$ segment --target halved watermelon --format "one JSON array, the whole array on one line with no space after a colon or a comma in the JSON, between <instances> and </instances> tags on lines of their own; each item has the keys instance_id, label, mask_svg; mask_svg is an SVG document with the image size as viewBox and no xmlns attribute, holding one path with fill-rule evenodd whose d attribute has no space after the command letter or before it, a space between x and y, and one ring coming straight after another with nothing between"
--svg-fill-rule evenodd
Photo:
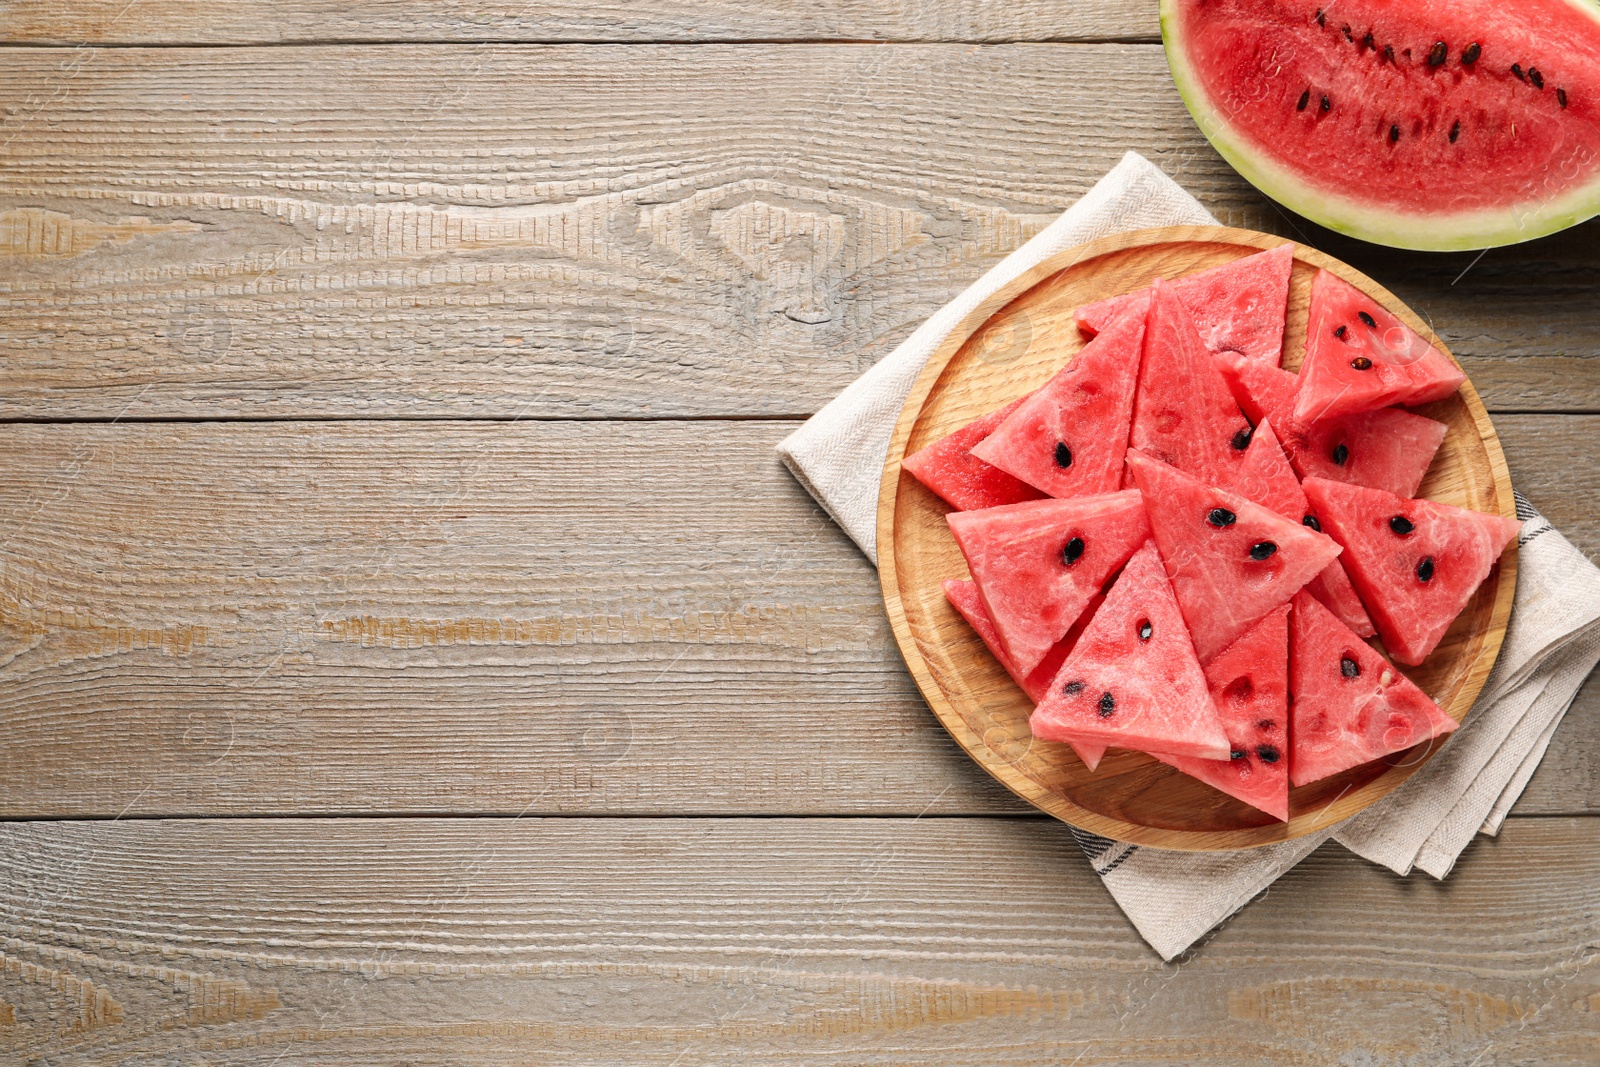
<instances>
[{"instance_id":1,"label":"halved watermelon","mask_svg":"<svg viewBox=\"0 0 1600 1067\"><path fill-rule=\"evenodd\" d=\"M998 428L1005 419L1029 398L1022 397L928 445L902 460L902 468L958 510L975 510L1039 499L1046 494L971 455L971 450Z\"/></svg>"},{"instance_id":2,"label":"halved watermelon","mask_svg":"<svg viewBox=\"0 0 1600 1067\"><path fill-rule=\"evenodd\" d=\"M1214 705L1231 747L1229 760L1206 760L1151 753L1179 770L1286 822L1288 818L1289 761L1288 734L1288 625L1289 604L1270 612L1203 669Z\"/></svg>"},{"instance_id":3,"label":"halved watermelon","mask_svg":"<svg viewBox=\"0 0 1600 1067\"><path fill-rule=\"evenodd\" d=\"M1298 424L1374 410L1394 404L1411 405L1440 400L1455 393L1467 378L1455 363L1361 291L1326 270L1318 270L1312 283L1305 355L1295 404L1295 419Z\"/></svg>"},{"instance_id":4,"label":"halved watermelon","mask_svg":"<svg viewBox=\"0 0 1600 1067\"><path fill-rule=\"evenodd\" d=\"M1093 596L1150 535L1139 493L1125 491L1068 500L1049 499L975 511L949 513L947 520L977 584L981 598L1014 665L1024 675L1031 673L1080 617Z\"/></svg>"},{"instance_id":5,"label":"halved watermelon","mask_svg":"<svg viewBox=\"0 0 1600 1067\"><path fill-rule=\"evenodd\" d=\"M1014 410L988 437L971 450L973 456L1057 498L1113 492L1120 488L1145 326L1143 318L1133 317L1111 325L1091 341L1045 385Z\"/></svg>"},{"instance_id":6,"label":"halved watermelon","mask_svg":"<svg viewBox=\"0 0 1600 1067\"><path fill-rule=\"evenodd\" d=\"M1238 479L1231 488L1241 495L1313 530L1321 529L1302 488L1277 440L1270 420L1264 420L1256 427ZM1309 581L1305 589L1327 606L1347 625L1365 637L1376 632L1340 560L1335 559Z\"/></svg>"},{"instance_id":7,"label":"halved watermelon","mask_svg":"<svg viewBox=\"0 0 1600 1067\"><path fill-rule=\"evenodd\" d=\"M1281 359L1294 244L1287 244L1174 280L1171 287L1193 317L1202 340L1213 355L1240 356L1250 361L1277 368ZM1146 288L1079 307L1076 313L1077 325L1086 335L1094 336L1120 317L1143 318L1147 312L1150 290Z\"/></svg>"},{"instance_id":8,"label":"halved watermelon","mask_svg":"<svg viewBox=\"0 0 1600 1067\"><path fill-rule=\"evenodd\" d=\"M1425 500L1409 500L1384 491L1309 478L1302 484L1325 531L1345 549L1343 560L1389 652L1402 663L1417 665L1432 652L1522 525L1519 521Z\"/></svg>"},{"instance_id":9,"label":"halved watermelon","mask_svg":"<svg viewBox=\"0 0 1600 1067\"><path fill-rule=\"evenodd\" d=\"M1231 644L1265 614L1282 604L1339 555L1339 546L1328 537L1234 493L1210 487L1187 474L1131 449L1127 460L1146 505L1151 529L1203 663Z\"/></svg>"},{"instance_id":10,"label":"halved watermelon","mask_svg":"<svg viewBox=\"0 0 1600 1067\"><path fill-rule=\"evenodd\" d=\"M1042 740L1100 744L1205 759L1227 759L1230 749L1208 692L1207 685L1154 543L1148 541L1128 562L1030 719L1033 735Z\"/></svg>"},{"instance_id":11,"label":"halved watermelon","mask_svg":"<svg viewBox=\"0 0 1600 1067\"><path fill-rule=\"evenodd\" d=\"M1192 317L1169 285L1159 278L1152 288L1144 341L1144 349L1129 445L1212 484L1228 484L1234 478L1250 439L1250 425L1237 406L1214 360L1201 341Z\"/></svg>"},{"instance_id":12,"label":"halved watermelon","mask_svg":"<svg viewBox=\"0 0 1600 1067\"><path fill-rule=\"evenodd\" d=\"M1600 8L1587 0L1408 0L1161 0L1162 32L1173 77L1203 134L1244 177L1277 201L1332 229L1386 245L1433 250L1477 248L1528 240L1600 214Z\"/></svg>"},{"instance_id":13,"label":"halved watermelon","mask_svg":"<svg viewBox=\"0 0 1600 1067\"><path fill-rule=\"evenodd\" d=\"M1291 689L1294 695L1291 717L1290 781L1297 787L1453 731L1457 725L1431 699L1311 597L1303 593L1295 597L1291 641Z\"/></svg>"},{"instance_id":14,"label":"halved watermelon","mask_svg":"<svg viewBox=\"0 0 1600 1067\"><path fill-rule=\"evenodd\" d=\"M974 582L961 580L945 580L943 590L950 603L979 636L996 660L1031 700L1037 704L1048 691L1050 683L1104 596L1097 593L1078 621L1063 640L1056 644L1032 673L1022 675L1005 651L996 629L983 604ZM1104 746L1072 744L1072 748L1089 770L1094 770L1103 756Z\"/></svg>"},{"instance_id":15,"label":"halved watermelon","mask_svg":"<svg viewBox=\"0 0 1600 1067\"><path fill-rule=\"evenodd\" d=\"M1397 408L1384 408L1359 414L1326 419L1306 425L1296 423L1293 414L1298 377L1289 371L1239 361L1219 364L1237 402L1255 425L1270 417L1295 470L1302 477L1320 477L1379 488L1405 496L1414 496L1448 430L1443 423Z\"/></svg>"}]
</instances>

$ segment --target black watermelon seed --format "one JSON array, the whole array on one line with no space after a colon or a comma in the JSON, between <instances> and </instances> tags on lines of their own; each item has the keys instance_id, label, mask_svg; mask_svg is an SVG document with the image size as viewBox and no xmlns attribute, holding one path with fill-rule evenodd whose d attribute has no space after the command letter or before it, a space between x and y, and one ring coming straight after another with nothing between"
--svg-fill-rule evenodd
<instances>
[{"instance_id":1,"label":"black watermelon seed","mask_svg":"<svg viewBox=\"0 0 1600 1067\"><path fill-rule=\"evenodd\" d=\"M1272 730L1275 726L1275 722L1270 719L1262 719L1257 722L1257 728L1264 730Z\"/></svg>"},{"instance_id":2,"label":"black watermelon seed","mask_svg":"<svg viewBox=\"0 0 1600 1067\"><path fill-rule=\"evenodd\" d=\"M1349 453L1348 447L1344 444L1339 444L1333 450L1331 456L1332 462L1337 466L1344 466L1347 461Z\"/></svg>"},{"instance_id":3,"label":"black watermelon seed","mask_svg":"<svg viewBox=\"0 0 1600 1067\"><path fill-rule=\"evenodd\" d=\"M1446 60L1448 52L1447 42L1439 41L1433 45L1428 54L1427 61L1429 67L1437 67L1443 64Z\"/></svg>"},{"instance_id":4,"label":"black watermelon seed","mask_svg":"<svg viewBox=\"0 0 1600 1067\"><path fill-rule=\"evenodd\" d=\"M1361 40L1361 45L1367 49L1375 49L1375 40L1372 32L1368 31Z\"/></svg>"},{"instance_id":5,"label":"black watermelon seed","mask_svg":"<svg viewBox=\"0 0 1600 1067\"><path fill-rule=\"evenodd\" d=\"M1370 328L1376 328L1376 321L1367 311L1359 311L1357 316Z\"/></svg>"},{"instance_id":6,"label":"black watermelon seed","mask_svg":"<svg viewBox=\"0 0 1600 1067\"><path fill-rule=\"evenodd\" d=\"M1066 469L1071 467L1073 460L1073 455L1071 449L1063 442L1058 442L1054 451L1054 460L1057 466L1062 469Z\"/></svg>"},{"instance_id":7,"label":"black watermelon seed","mask_svg":"<svg viewBox=\"0 0 1600 1067\"><path fill-rule=\"evenodd\" d=\"M1080 680L1074 680L1065 684L1063 688L1063 693L1067 695L1075 695L1081 692L1085 686L1084 682Z\"/></svg>"},{"instance_id":8,"label":"black watermelon seed","mask_svg":"<svg viewBox=\"0 0 1600 1067\"><path fill-rule=\"evenodd\" d=\"M1351 360L1351 367L1359 371L1371 370L1372 362L1370 358L1363 356L1358 356Z\"/></svg>"},{"instance_id":9,"label":"black watermelon seed","mask_svg":"<svg viewBox=\"0 0 1600 1067\"><path fill-rule=\"evenodd\" d=\"M1565 109L1568 103L1567 94L1564 88L1558 87L1556 91L1558 102L1561 108Z\"/></svg>"},{"instance_id":10,"label":"black watermelon seed","mask_svg":"<svg viewBox=\"0 0 1600 1067\"><path fill-rule=\"evenodd\" d=\"M1524 72L1519 64L1513 63L1510 69L1511 73L1519 80L1526 80Z\"/></svg>"},{"instance_id":11,"label":"black watermelon seed","mask_svg":"<svg viewBox=\"0 0 1600 1067\"><path fill-rule=\"evenodd\" d=\"M1329 112L1331 109L1331 99L1325 94L1320 97L1320 108L1322 112Z\"/></svg>"},{"instance_id":12,"label":"black watermelon seed","mask_svg":"<svg viewBox=\"0 0 1600 1067\"><path fill-rule=\"evenodd\" d=\"M1544 85L1544 80L1542 74L1535 68L1530 67L1527 72L1529 80L1537 89L1543 89Z\"/></svg>"},{"instance_id":13,"label":"black watermelon seed","mask_svg":"<svg viewBox=\"0 0 1600 1067\"><path fill-rule=\"evenodd\" d=\"M1259 759L1263 762L1269 764L1276 763L1280 757L1280 753L1274 746L1268 745L1262 745L1257 748L1256 752Z\"/></svg>"},{"instance_id":14,"label":"black watermelon seed","mask_svg":"<svg viewBox=\"0 0 1600 1067\"><path fill-rule=\"evenodd\" d=\"M1207 521L1216 528L1223 528L1233 525L1236 521L1236 515L1230 510L1219 507L1211 510L1207 516Z\"/></svg>"},{"instance_id":15,"label":"black watermelon seed","mask_svg":"<svg viewBox=\"0 0 1600 1067\"><path fill-rule=\"evenodd\" d=\"M1352 679L1357 677L1361 674L1359 665L1352 657L1346 656L1341 658L1340 665L1340 671L1343 678Z\"/></svg>"},{"instance_id":16,"label":"black watermelon seed","mask_svg":"<svg viewBox=\"0 0 1600 1067\"><path fill-rule=\"evenodd\" d=\"M1391 144L1399 142L1400 132L1398 125L1391 125L1389 132L1389 140Z\"/></svg>"},{"instance_id":17,"label":"black watermelon seed","mask_svg":"<svg viewBox=\"0 0 1600 1067\"><path fill-rule=\"evenodd\" d=\"M1085 548L1084 540L1079 537L1074 537L1065 544L1062 551L1062 557L1065 564L1070 566L1076 563L1083 555Z\"/></svg>"},{"instance_id":18,"label":"black watermelon seed","mask_svg":"<svg viewBox=\"0 0 1600 1067\"><path fill-rule=\"evenodd\" d=\"M1302 522L1303 525L1310 528L1315 531L1321 532L1320 523L1315 516L1308 513L1303 517Z\"/></svg>"},{"instance_id":19,"label":"black watermelon seed","mask_svg":"<svg viewBox=\"0 0 1600 1067\"><path fill-rule=\"evenodd\" d=\"M1262 541L1252 546L1249 554L1252 559L1258 561L1264 561L1276 553L1278 546L1272 541Z\"/></svg>"},{"instance_id":20,"label":"black watermelon seed","mask_svg":"<svg viewBox=\"0 0 1600 1067\"><path fill-rule=\"evenodd\" d=\"M1341 27L1341 31L1345 37L1347 41L1352 42L1354 41L1352 30L1348 24Z\"/></svg>"},{"instance_id":21,"label":"black watermelon seed","mask_svg":"<svg viewBox=\"0 0 1600 1067\"><path fill-rule=\"evenodd\" d=\"M1115 700L1113 696L1110 692L1104 692L1101 696L1098 703L1099 715L1103 718L1111 716L1115 710Z\"/></svg>"},{"instance_id":22,"label":"black watermelon seed","mask_svg":"<svg viewBox=\"0 0 1600 1067\"><path fill-rule=\"evenodd\" d=\"M1141 641L1149 641L1153 634L1153 626L1147 619L1140 624L1137 632L1138 636Z\"/></svg>"},{"instance_id":23,"label":"black watermelon seed","mask_svg":"<svg viewBox=\"0 0 1600 1067\"><path fill-rule=\"evenodd\" d=\"M1474 64L1481 54L1481 47L1479 43L1473 42L1468 45L1463 51L1461 55L1461 61L1463 65L1470 66Z\"/></svg>"},{"instance_id":24,"label":"black watermelon seed","mask_svg":"<svg viewBox=\"0 0 1600 1067\"><path fill-rule=\"evenodd\" d=\"M1346 337L1348 330L1346 325L1340 324L1333 332L1335 336L1342 340Z\"/></svg>"},{"instance_id":25,"label":"black watermelon seed","mask_svg":"<svg viewBox=\"0 0 1600 1067\"><path fill-rule=\"evenodd\" d=\"M1418 565L1416 571L1417 576L1420 581L1425 583L1430 582L1434 575L1435 569L1435 565L1433 557L1429 556L1424 558Z\"/></svg>"},{"instance_id":26,"label":"black watermelon seed","mask_svg":"<svg viewBox=\"0 0 1600 1067\"><path fill-rule=\"evenodd\" d=\"M1316 14L1316 20L1320 28L1321 27L1325 27L1326 22L1325 18L1325 14L1323 10L1319 9Z\"/></svg>"},{"instance_id":27,"label":"black watermelon seed","mask_svg":"<svg viewBox=\"0 0 1600 1067\"><path fill-rule=\"evenodd\" d=\"M1296 106L1296 111L1304 111L1309 104L1310 94L1309 89L1305 89L1300 97Z\"/></svg>"},{"instance_id":28,"label":"black watermelon seed","mask_svg":"<svg viewBox=\"0 0 1600 1067\"><path fill-rule=\"evenodd\" d=\"M1385 60L1392 65L1395 63L1394 51L1392 45L1386 45L1383 50L1383 55Z\"/></svg>"},{"instance_id":29,"label":"black watermelon seed","mask_svg":"<svg viewBox=\"0 0 1600 1067\"><path fill-rule=\"evenodd\" d=\"M1449 134L1449 140L1452 144L1456 142L1460 133L1460 121L1456 120L1453 124Z\"/></svg>"},{"instance_id":30,"label":"black watermelon seed","mask_svg":"<svg viewBox=\"0 0 1600 1067\"><path fill-rule=\"evenodd\" d=\"M1393 516L1389 521L1389 525L1392 531L1397 534L1403 536L1407 535L1413 532L1415 528L1411 520L1401 515Z\"/></svg>"},{"instance_id":31,"label":"black watermelon seed","mask_svg":"<svg viewBox=\"0 0 1600 1067\"><path fill-rule=\"evenodd\" d=\"M1239 749L1230 749L1230 760L1239 760L1247 758L1247 753L1243 750Z\"/></svg>"},{"instance_id":32,"label":"black watermelon seed","mask_svg":"<svg viewBox=\"0 0 1600 1067\"><path fill-rule=\"evenodd\" d=\"M1248 448L1252 434L1252 430L1247 428L1237 431L1232 439L1232 446L1235 450L1242 451Z\"/></svg>"}]
</instances>

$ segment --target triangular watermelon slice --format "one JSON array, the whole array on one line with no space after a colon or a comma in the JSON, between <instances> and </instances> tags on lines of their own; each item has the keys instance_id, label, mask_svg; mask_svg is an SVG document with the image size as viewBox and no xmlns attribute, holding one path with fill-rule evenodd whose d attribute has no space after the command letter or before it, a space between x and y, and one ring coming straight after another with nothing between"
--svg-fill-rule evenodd
<instances>
[{"instance_id":1,"label":"triangular watermelon slice","mask_svg":"<svg viewBox=\"0 0 1600 1067\"><path fill-rule=\"evenodd\" d=\"M1431 501L1406 499L1384 491L1310 478L1302 484L1324 529L1345 549L1345 564L1389 652L1402 663L1418 665L1432 652L1522 525L1517 520L1463 509Z\"/></svg>"},{"instance_id":2,"label":"triangular watermelon slice","mask_svg":"<svg viewBox=\"0 0 1600 1067\"><path fill-rule=\"evenodd\" d=\"M1022 675L1030 674L1083 613L1091 598L1150 535L1139 493L1125 491L1068 500L1050 499L976 511L950 513L946 518L977 584L981 598L1008 655Z\"/></svg>"},{"instance_id":3,"label":"triangular watermelon slice","mask_svg":"<svg viewBox=\"0 0 1600 1067\"><path fill-rule=\"evenodd\" d=\"M1005 419L1029 398L1022 397L928 445L902 460L902 467L957 510L975 510L1042 498L1044 493L971 455L971 450L998 428Z\"/></svg>"},{"instance_id":4,"label":"triangular watermelon slice","mask_svg":"<svg viewBox=\"0 0 1600 1067\"><path fill-rule=\"evenodd\" d=\"M1208 692L1207 685L1154 543L1148 541L1128 562L1029 720L1033 735L1041 740L1099 744L1205 759L1227 759L1230 749Z\"/></svg>"},{"instance_id":5,"label":"triangular watermelon slice","mask_svg":"<svg viewBox=\"0 0 1600 1067\"><path fill-rule=\"evenodd\" d=\"M1231 488L1243 496L1267 507L1284 517L1316 530L1320 525L1277 439L1270 420L1264 420L1256 428L1237 481ZM1334 560L1306 584L1306 590L1327 606L1347 625L1365 637L1376 632L1340 560Z\"/></svg>"},{"instance_id":6,"label":"triangular watermelon slice","mask_svg":"<svg viewBox=\"0 0 1600 1067\"><path fill-rule=\"evenodd\" d=\"M1300 425L1294 421L1295 396L1299 380L1292 372L1243 361L1219 364L1236 401L1255 425L1270 417L1279 434L1280 442L1300 477L1320 477L1379 488L1405 496L1414 496L1448 430L1443 423L1399 408L1387 408Z\"/></svg>"},{"instance_id":7,"label":"triangular watermelon slice","mask_svg":"<svg viewBox=\"0 0 1600 1067\"><path fill-rule=\"evenodd\" d=\"M945 580L942 589L951 604L978 635L998 662L1036 705L1048 691L1050 683L1091 618L1103 595L1097 594L1068 635L1054 646L1034 671L1026 675L1019 674L1000 641L998 632L983 605L974 582L962 580ZM1094 770L1103 756L1105 746L1072 744L1072 748L1089 770Z\"/></svg>"},{"instance_id":8,"label":"triangular watermelon slice","mask_svg":"<svg viewBox=\"0 0 1600 1067\"><path fill-rule=\"evenodd\" d=\"M1202 662L1207 662L1269 612L1283 603L1339 555L1339 546L1328 537L1234 493L1211 487L1176 469L1130 449L1127 460L1146 505L1150 525Z\"/></svg>"},{"instance_id":9,"label":"triangular watermelon slice","mask_svg":"<svg viewBox=\"0 0 1600 1067\"><path fill-rule=\"evenodd\" d=\"M1295 412L1296 422L1304 424L1331 417L1369 411L1395 404L1413 405L1450 397L1467 380L1463 372L1449 359L1365 294L1326 270L1318 270L1312 284L1305 356L1301 369Z\"/></svg>"},{"instance_id":10,"label":"triangular watermelon slice","mask_svg":"<svg viewBox=\"0 0 1600 1067\"><path fill-rule=\"evenodd\" d=\"M1289 761L1288 734L1288 626L1288 603L1269 613L1207 665L1204 671L1219 720L1230 744L1230 758L1224 761L1195 759L1152 753L1156 758L1285 822L1288 818Z\"/></svg>"},{"instance_id":11,"label":"triangular watermelon slice","mask_svg":"<svg viewBox=\"0 0 1600 1067\"><path fill-rule=\"evenodd\" d=\"M1291 687L1294 697L1291 719L1290 781L1298 787L1453 731L1457 725L1421 690L1348 629L1312 597L1301 593L1295 598L1291 636Z\"/></svg>"},{"instance_id":12,"label":"triangular watermelon slice","mask_svg":"<svg viewBox=\"0 0 1600 1067\"><path fill-rule=\"evenodd\" d=\"M1168 284L1158 278L1152 290L1144 340L1144 351L1130 436L1130 446L1185 471L1209 484L1229 484L1235 476L1250 438L1250 424L1241 413L1216 363L1201 341L1191 316Z\"/></svg>"},{"instance_id":13,"label":"triangular watermelon slice","mask_svg":"<svg viewBox=\"0 0 1600 1067\"><path fill-rule=\"evenodd\" d=\"M1142 318L1130 318L1113 324L1093 339L1045 385L1012 412L998 428L971 451L973 456L1053 496L1063 498L1117 491L1121 483L1145 325Z\"/></svg>"},{"instance_id":14,"label":"triangular watermelon slice","mask_svg":"<svg viewBox=\"0 0 1600 1067\"><path fill-rule=\"evenodd\" d=\"M1172 289L1192 315L1206 348L1212 353L1238 355L1260 364L1276 367L1280 364L1294 245L1287 244L1172 281ZM1087 335L1096 335L1120 317L1143 317L1151 294L1148 288L1086 305L1076 311L1077 326Z\"/></svg>"}]
</instances>

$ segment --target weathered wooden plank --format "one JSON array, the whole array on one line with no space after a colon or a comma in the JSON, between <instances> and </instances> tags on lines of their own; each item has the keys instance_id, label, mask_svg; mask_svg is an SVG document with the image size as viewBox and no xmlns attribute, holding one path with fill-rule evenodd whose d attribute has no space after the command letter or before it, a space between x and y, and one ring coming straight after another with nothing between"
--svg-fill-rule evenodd
<instances>
[{"instance_id":1,"label":"weathered wooden plank","mask_svg":"<svg viewBox=\"0 0 1600 1067\"><path fill-rule=\"evenodd\" d=\"M1201 139L1172 88L1160 48L1152 45L890 46L886 45L0 49L0 353L0 418L282 415L576 417L811 413L989 265L1048 222L1132 147L1158 161L1227 222L1292 233L1294 224L1241 181ZM1600 411L1600 272L1593 225L1522 248L1495 250L1461 276L1474 257L1403 255L1300 226L1307 238L1374 274L1435 321L1494 409Z\"/></svg>"},{"instance_id":2,"label":"weathered wooden plank","mask_svg":"<svg viewBox=\"0 0 1600 1067\"><path fill-rule=\"evenodd\" d=\"M651 42L822 40L899 41L1031 41L1160 40L1156 0L1047 0L1016 5L971 0L920 0L892 3L870 0L735 3L725 0L561 0L533 4L502 0L467 5L420 0L336 2L332 0L287 0L267 6L244 0L88 0L68 6L46 0L0 1L0 41L19 43L157 44L263 44L390 41Z\"/></svg>"},{"instance_id":3,"label":"weathered wooden plank","mask_svg":"<svg viewBox=\"0 0 1600 1067\"><path fill-rule=\"evenodd\" d=\"M1161 964L1134 935L1062 828L1045 820L447 820L418 819L27 824L0 827L0 998L8 1007L0 1047L64 1065L159 1060L179 1053L217 1064L502 1063L597 1063L1168 1064L1462 1064L1587 1063L1600 1037L1600 978L1593 967L1600 874L1594 819L1516 820L1500 840L1476 842L1446 884L1399 879L1331 846L1313 855L1182 963Z\"/></svg>"},{"instance_id":4,"label":"weathered wooden plank","mask_svg":"<svg viewBox=\"0 0 1600 1067\"><path fill-rule=\"evenodd\" d=\"M0 581L0 816L422 812L882 813L1023 811L946 738L909 681L891 638L870 566L782 469L769 450L791 423L340 423L7 425L0 435ZM1564 487L1532 494L1554 515L1581 511L1600 445L1594 419L1544 416L1502 421L1539 432L1509 437L1518 472L1573 470ZM1541 775L1520 811L1600 811L1591 774ZM1592 697L1560 734L1580 770L1600 757ZM1600 533L1575 521L1573 535L1593 552Z\"/></svg>"}]
</instances>

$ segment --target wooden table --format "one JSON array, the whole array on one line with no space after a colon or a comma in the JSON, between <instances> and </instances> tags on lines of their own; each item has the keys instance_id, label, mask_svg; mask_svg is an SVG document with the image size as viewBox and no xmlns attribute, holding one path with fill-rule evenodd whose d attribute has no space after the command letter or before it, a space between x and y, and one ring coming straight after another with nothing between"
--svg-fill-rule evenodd
<instances>
[{"instance_id":1,"label":"wooden table","mask_svg":"<svg viewBox=\"0 0 1600 1067\"><path fill-rule=\"evenodd\" d=\"M1328 846L1180 962L1161 964L1110 901L1061 825L1032 814L971 765L928 714L894 650L871 568L778 464L771 447L942 303L1075 199L1129 147L1155 160L1226 222L1302 238L1364 269L1433 319L1494 411L1517 485L1587 552L1600 554L1600 225L1484 255L1429 256L1356 245L1283 214L1237 178L1200 139L1167 78L1152 0L858 2L283 0L14 0L0 5L0 723L0 1050L14 1064L1107 1063L1548 1065L1600 1062L1600 686L1587 687L1501 837L1473 844L1447 883L1398 878Z\"/></svg>"}]
</instances>

